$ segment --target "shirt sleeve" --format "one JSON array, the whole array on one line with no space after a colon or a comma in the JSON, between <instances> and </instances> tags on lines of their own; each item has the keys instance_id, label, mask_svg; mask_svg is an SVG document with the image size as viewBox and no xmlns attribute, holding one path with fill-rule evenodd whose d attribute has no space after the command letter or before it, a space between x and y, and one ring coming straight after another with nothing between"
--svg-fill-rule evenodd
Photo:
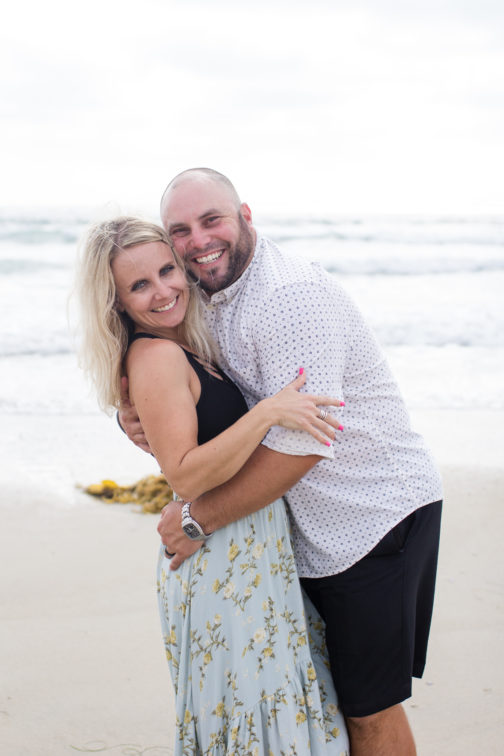
<instances>
[{"instance_id":1,"label":"shirt sleeve","mask_svg":"<svg viewBox=\"0 0 504 756\"><path fill-rule=\"evenodd\" d=\"M319 282L304 281L281 287L270 293L261 314L261 322L254 327L256 354L260 365L264 396L271 396L297 377L300 366L305 369L307 380L301 391L312 394L324 394L343 400L343 376L345 360L348 306L353 305L336 282L323 280ZM330 459L334 458L334 448L320 443L307 432L295 431L274 426L262 442L267 447L286 454L299 455L315 454ZM342 408L329 409L341 420L343 412Z\"/></svg>"}]
</instances>

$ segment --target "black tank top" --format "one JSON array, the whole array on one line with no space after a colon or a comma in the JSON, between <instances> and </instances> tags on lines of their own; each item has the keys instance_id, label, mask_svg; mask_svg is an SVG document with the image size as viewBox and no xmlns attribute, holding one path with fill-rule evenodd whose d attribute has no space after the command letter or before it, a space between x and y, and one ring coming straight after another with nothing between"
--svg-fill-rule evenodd
<instances>
[{"instance_id":1,"label":"black tank top","mask_svg":"<svg viewBox=\"0 0 504 756\"><path fill-rule=\"evenodd\" d=\"M181 347L189 363L197 374L201 387L200 397L196 407L198 422L198 444L200 445L210 440L230 426L248 410L245 400L239 389L219 367L215 366L215 372L219 373L219 378L211 374L198 360L195 355ZM133 335L130 340L130 344L135 340L141 338L163 338L147 333L140 332Z\"/></svg>"}]
</instances>

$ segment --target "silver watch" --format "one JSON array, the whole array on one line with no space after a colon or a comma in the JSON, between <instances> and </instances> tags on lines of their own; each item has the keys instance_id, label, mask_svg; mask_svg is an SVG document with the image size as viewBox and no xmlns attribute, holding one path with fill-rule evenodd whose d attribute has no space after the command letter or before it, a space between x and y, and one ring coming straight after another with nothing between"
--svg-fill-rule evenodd
<instances>
[{"instance_id":1,"label":"silver watch","mask_svg":"<svg viewBox=\"0 0 504 756\"><path fill-rule=\"evenodd\" d=\"M207 537L199 523L193 519L190 513L190 507L192 502L185 502L182 507L182 528L187 537L192 540L198 540L205 541Z\"/></svg>"}]
</instances>

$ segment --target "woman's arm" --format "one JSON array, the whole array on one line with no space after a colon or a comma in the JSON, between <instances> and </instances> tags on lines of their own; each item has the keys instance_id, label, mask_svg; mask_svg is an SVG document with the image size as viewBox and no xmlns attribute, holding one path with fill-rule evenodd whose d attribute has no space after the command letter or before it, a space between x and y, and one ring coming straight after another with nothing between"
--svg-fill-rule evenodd
<instances>
[{"instance_id":1,"label":"woman's arm","mask_svg":"<svg viewBox=\"0 0 504 756\"><path fill-rule=\"evenodd\" d=\"M318 418L318 405L338 405L338 400L302 394L298 391L304 382L303 375L276 395L262 401L226 430L205 444L198 446L196 404L199 398L200 385L183 352L175 343L164 340L146 342L137 342L130 351L127 364L132 398L150 446L165 476L180 497L191 500L225 482L238 472L259 444L270 427L279 424L295 429L308 431L323 444L334 438L334 428L339 426L338 421L330 417L323 421Z\"/></svg>"}]
</instances>

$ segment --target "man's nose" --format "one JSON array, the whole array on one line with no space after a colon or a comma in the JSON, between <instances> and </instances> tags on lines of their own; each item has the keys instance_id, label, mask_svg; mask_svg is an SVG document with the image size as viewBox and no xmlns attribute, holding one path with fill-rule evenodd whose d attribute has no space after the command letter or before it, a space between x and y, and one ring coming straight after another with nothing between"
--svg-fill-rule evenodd
<instances>
[{"instance_id":1,"label":"man's nose","mask_svg":"<svg viewBox=\"0 0 504 756\"><path fill-rule=\"evenodd\" d=\"M192 229L191 235L187 246L188 251L195 249L204 249L209 242L210 238L208 231L206 229L197 227Z\"/></svg>"}]
</instances>

